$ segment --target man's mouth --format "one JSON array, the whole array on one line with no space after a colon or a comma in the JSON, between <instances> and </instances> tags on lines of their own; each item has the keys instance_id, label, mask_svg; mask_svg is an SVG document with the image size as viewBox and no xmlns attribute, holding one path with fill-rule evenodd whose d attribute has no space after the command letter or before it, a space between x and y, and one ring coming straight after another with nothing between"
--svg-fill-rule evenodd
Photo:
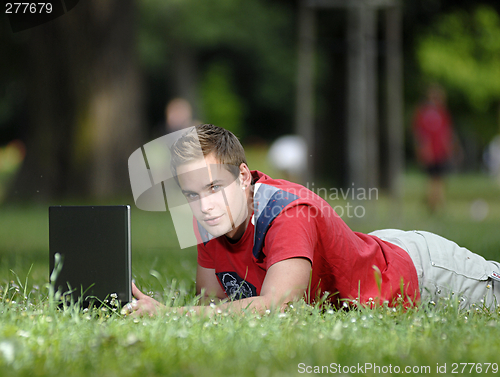
<instances>
[{"instance_id":1,"label":"man's mouth","mask_svg":"<svg viewBox=\"0 0 500 377\"><path fill-rule=\"evenodd\" d=\"M219 215L221 216L217 216L204 219L204 222L211 226L213 226L217 225L221 222L223 215Z\"/></svg>"}]
</instances>

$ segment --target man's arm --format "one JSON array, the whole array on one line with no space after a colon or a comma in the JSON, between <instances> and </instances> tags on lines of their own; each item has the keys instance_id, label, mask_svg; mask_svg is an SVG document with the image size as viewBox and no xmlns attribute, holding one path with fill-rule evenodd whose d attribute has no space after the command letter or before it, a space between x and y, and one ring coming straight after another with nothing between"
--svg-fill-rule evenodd
<instances>
[{"instance_id":1,"label":"man's arm","mask_svg":"<svg viewBox=\"0 0 500 377\"><path fill-rule=\"evenodd\" d=\"M261 289L260 296L247 298L222 304L216 308L223 311L238 312L247 309L263 313L267 310L281 310L285 309L288 302L297 300L303 297L308 287L310 281L311 263L307 258L291 258L276 263L269 267L267 272Z\"/></svg>"},{"instance_id":2,"label":"man's arm","mask_svg":"<svg viewBox=\"0 0 500 377\"><path fill-rule=\"evenodd\" d=\"M299 299L304 296L310 280L311 262L305 258L291 258L273 264L268 270L262 286L260 296L247 298L226 303L219 305L215 308L203 306L171 308L175 311L182 313L192 310L196 313L210 315L214 314L216 309L218 311L240 312L246 309L263 313L267 310L273 310L278 309L283 310L288 302ZM133 294L137 300L133 306L134 314L138 315L142 315L146 314L153 315L163 306L155 300L139 291L135 285L133 285ZM204 286L200 284L200 289L206 287L207 291L214 292L215 286L211 284L214 282L209 276L210 269L204 269L198 277L207 278L209 286ZM219 284L220 291L215 296L221 298L219 295L222 290ZM218 282L214 273L215 282Z\"/></svg>"},{"instance_id":3,"label":"man's arm","mask_svg":"<svg viewBox=\"0 0 500 377\"><path fill-rule=\"evenodd\" d=\"M207 305L212 302L213 299L218 299L217 302L226 298L227 297L218 280L215 274L215 269L211 269L202 267L199 264L197 268L196 281L196 292L198 295L202 294L201 301L202 305Z\"/></svg>"}]
</instances>

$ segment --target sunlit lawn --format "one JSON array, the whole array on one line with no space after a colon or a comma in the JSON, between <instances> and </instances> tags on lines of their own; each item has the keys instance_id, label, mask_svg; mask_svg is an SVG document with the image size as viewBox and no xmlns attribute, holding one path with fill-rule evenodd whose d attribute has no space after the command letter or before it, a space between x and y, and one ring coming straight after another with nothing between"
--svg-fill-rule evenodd
<instances>
[{"instance_id":1,"label":"sunlit lawn","mask_svg":"<svg viewBox=\"0 0 500 377\"><path fill-rule=\"evenodd\" d=\"M499 354L498 337L500 333L499 312L487 313L480 311L459 312L453 302L446 308L422 308L406 312L385 308L349 311L321 310L298 303L286 313L272 313L260 316L249 313L240 316L222 315L215 318L181 317L173 314L159 318L132 319L109 311L56 310L48 301L48 205L48 204L2 205L0 211L0 376L149 376L180 375L213 376L285 376L317 371L348 375L390 375L406 371L418 375L436 375L438 366L449 375L454 371L470 375L498 372ZM438 233L488 258L500 260L500 189L487 177L479 174L449 177L446 209L435 215L429 214L424 204L424 177L416 173L406 175L404 200L396 204L381 191L376 199L349 203L364 208L365 217L344 218L354 230L367 232L381 228L422 229ZM196 253L194 248L180 250L168 213L141 212L132 204L132 243L133 275L140 287L172 306L193 302ZM334 206L347 206L346 201L331 201Z\"/></svg>"}]
</instances>

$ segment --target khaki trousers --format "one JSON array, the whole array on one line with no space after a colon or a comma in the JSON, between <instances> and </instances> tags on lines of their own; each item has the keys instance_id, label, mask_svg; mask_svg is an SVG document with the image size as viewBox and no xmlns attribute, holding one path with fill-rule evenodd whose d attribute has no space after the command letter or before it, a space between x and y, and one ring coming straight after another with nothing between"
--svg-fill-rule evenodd
<instances>
[{"instance_id":1,"label":"khaki trousers","mask_svg":"<svg viewBox=\"0 0 500 377\"><path fill-rule=\"evenodd\" d=\"M385 241L395 244L408 252L416 268L422 302L441 302L440 298L458 300L461 308L468 308L473 305L492 308L500 304L500 263L493 261L487 261L482 256L475 254L451 241L429 232L421 231L405 231L393 229L385 229L369 233Z\"/></svg>"}]
</instances>

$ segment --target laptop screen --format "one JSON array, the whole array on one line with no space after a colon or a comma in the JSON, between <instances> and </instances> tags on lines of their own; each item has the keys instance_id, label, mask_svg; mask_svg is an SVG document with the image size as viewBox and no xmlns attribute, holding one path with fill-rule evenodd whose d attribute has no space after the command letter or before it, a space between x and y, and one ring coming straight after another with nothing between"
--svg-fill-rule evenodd
<instances>
[{"instance_id":1,"label":"laptop screen","mask_svg":"<svg viewBox=\"0 0 500 377\"><path fill-rule=\"evenodd\" d=\"M118 206L49 206L49 223L50 275L54 270L56 253L61 256L62 268L57 275L55 283L55 290L72 297L74 302L81 301L82 305L87 306L93 300L97 306L106 300L111 301L115 294L122 306L131 300L131 250L130 227L130 206L126 205Z\"/></svg>"}]
</instances>

